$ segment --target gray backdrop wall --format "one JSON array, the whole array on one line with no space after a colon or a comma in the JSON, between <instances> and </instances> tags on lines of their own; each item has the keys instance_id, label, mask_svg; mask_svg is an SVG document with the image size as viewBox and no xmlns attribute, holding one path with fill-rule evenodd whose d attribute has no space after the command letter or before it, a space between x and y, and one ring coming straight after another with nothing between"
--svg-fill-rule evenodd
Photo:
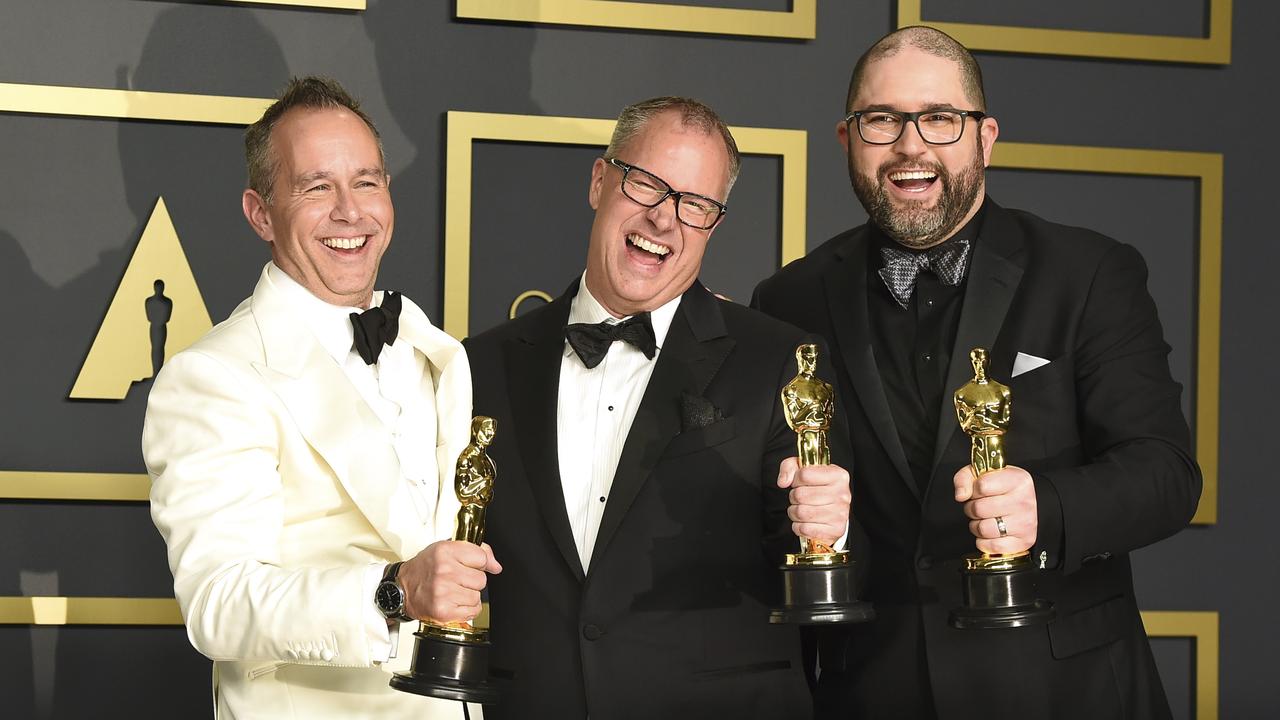
<instances>
[{"instance_id":1,"label":"gray backdrop wall","mask_svg":"<svg viewBox=\"0 0 1280 720\"><path fill-rule=\"evenodd\" d=\"M1138 594L1177 717L1273 718L1277 711L1275 598L1280 590L1271 520L1280 498L1269 457L1275 434L1275 269L1280 263L1274 232L1273 50L1280 5L1259 0L1079 0L1071 3L827 0L817 8L815 37L798 39L669 30L459 18L467 0L324 0L268 3L143 0L4 0L0 5L0 326L5 333L0 403L0 717L209 717L209 663L192 650L176 620L163 546L148 517L138 439L150 380L143 298L162 271L175 304L171 337L200 326L200 307L218 322L249 293L268 252L241 218L242 124L269 97L292 75L332 74L363 99L385 136L399 227L379 284L404 290L452 329L482 330L505 319L515 297L531 289L557 295L581 268L590 220L586 180L597 149L580 141L527 142L539 116L610 119L628 102L660 94L689 94L710 103L734 126L803 131L807 145L749 155L727 219L709 250L704 280L740 300L782 261L784 235L811 247L865 218L851 191L835 134L851 64L868 45L917 9L929 21L1221 39L1230 30L1229 61L1166 61L1045 55L1033 32L1011 30L1024 45L977 53L1008 152L989 178L992 197L1059 221L1092 227L1137 246L1145 254L1198 444L1217 482L1195 526L1136 555ZM474 129L471 120L448 112L506 113L510 136L477 138L465 174L446 148L447 132ZM685 6L807 13L804 0L679 0ZM88 366L124 382L120 399L69 396ZM558 6L617 6L620 0L528 2L549 20ZM148 225L161 197L177 241ZM1164 155L1045 147L1060 146L1178 151ZM107 348L148 369L131 378ZM446 244L453 264L465 248L471 270L446 269ZM1127 41L1119 53L1139 57L1147 42ZM448 225L471 208L469 233ZM790 191L805 215L783 212ZM650 6L648 26L673 14ZM223 98L205 110L188 95ZM80 87L162 94L84 93ZM1229 24L1209 22L1225 5Z\"/></svg>"}]
</instances>

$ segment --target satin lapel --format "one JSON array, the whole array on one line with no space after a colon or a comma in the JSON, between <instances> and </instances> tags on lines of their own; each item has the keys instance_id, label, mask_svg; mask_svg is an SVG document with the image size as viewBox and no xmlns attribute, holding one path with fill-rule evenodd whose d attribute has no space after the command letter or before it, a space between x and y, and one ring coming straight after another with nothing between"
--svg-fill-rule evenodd
<instances>
[{"instance_id":1,"label":"satin lapel","mask_svg":"<svg viewBox=\"0 0 1280 720\"><path fill-rule=\"evenodd\" d=\"M591 557L602 558L610 542L670 441L681 431L680 398L683 392L701 396L736 343L727 333L717 300L698 282L683 295L622 450Z\"/></svg>"},{"instance_id":2,"label":"satin lapel","mask_svg":"<svg viewBox=\"0 0 1280 720\"><path fill-rule=\"evenodd\" d=\"M836 343L840 349L846 369L857 392L857 398L842 399L848 403L858 402L865 412L880 442L901 478L913 495L920 497L919 489L911 474L884 390L884 384L877 367L871 342L872 334L869 318L867 276L867 235L864 230L837 254L841 262L830 264L824 273L823 281Z\"/></svg>"},{"instance_id":3,"label":"satin lapel","mask_svg":"<svg viewBox=\"0 0 1280 720\"><path fill-rule=\"evenodd\" d=\"M336 363L289 310L264 273L252 300L253 314L261 333L266 354L266 364L254 364L266 383L286 407L301 435L325 462L351 498L394 553L403 558L416 551L406 539L421 523L410 518L412 504L392 502L392 496L399 490L400 464L383 425Z\"/></svg>"},{"instance_id":4,"label":"satin lapel","mask_svg":"<svg viewBox=\"0 0 1280 720\"><path fill-rule=\"evenodd\" d=\"M414 541L416 547L424 547L435 540L452 537L460 503L453 488L457 458L470 440L470 425L472 409L470 367L461 344L443 331L433 326L419 307L404 297L398 340L407 341L427 359L429 373L421 382L430 383L435 406L436 437L422 440L435 443L438 483L435 488L436 506L433 524L421 526L423 531Z\"/></svg>"},{"instance_id":5,"label":"satin lapel","mask_svg":"<svg viewBox=\"0 0 1280 720\"><path fill-rule=\"evenodd\" d=\"M988 199L986 214L979 238L974 248L960 317L941 404L933 465L935 471L947 446L960 430L955 414L953 392L974 376L968 353L978 346L991 350L1003 325L1024 271L1021 256L1023 248L1017 229L1001 209Z\"/></svg>"},{"instance_id":6,"label":"satin lapel","mask_svg":"<svg viewBox=\"0 0 1280 720\"><path fill-rule=\"evenodd\" d=\"M585 577L568 518L559 469L557 427L558 386L564 345L564 328L567 322L571 299L576 290L576 282L570 292L557 299L541 313L537 324L520 336L508 339L504 351L514 428L528 483L550 535L565 561L580 581Z\"/></svg>"}]
</instances>

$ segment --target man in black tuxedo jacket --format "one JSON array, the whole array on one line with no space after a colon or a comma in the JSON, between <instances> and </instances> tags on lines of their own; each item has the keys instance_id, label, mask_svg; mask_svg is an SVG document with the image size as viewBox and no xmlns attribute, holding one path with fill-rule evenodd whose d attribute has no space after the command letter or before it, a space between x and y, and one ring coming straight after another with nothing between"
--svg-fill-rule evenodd
<instances>
[{"instance_id":1,"label":"man in black tuxedo jacket","mask_svg":"<svg viewBox=\"0 0 1280 720\"><path fill-rule=\"evenodd\" d=\"M706 243L720 221L740 161L735 142L723 122L706 106L685 98L656 98L624 109L604 157L593 164L588 199L595 211L585 273L556 301L466 342L474 379L474 410L497 419L500 437L491 450L499 471L485 535L505 569L490 580L492 667L515 674L487 718L759 718L763 720L809 719L812 712L796 627L768 624L769 608L780 603L783 554L799 551L798 535L836 543L848 530L849 475L835 464L796 468L796 436L786 426L778 391L797 374L796 347L812 338L796 328L712 295L697 279ZM835 462L849 455L842 426L830 434Z\"/></svg>"},{"instance_id":2,"label":"man in black tuxedo jacket","mask_svg":"<svg viewBox=\"0 0 1280 720\"><path fill-rule=\"evenodd\" d=\"M826 338L834 355L854 448L854 514L870 537L868 594L879 620L821 640L819 718L1162 718L1170 715L1134 598L1128 552L1176 533L1193 516L1201 486L1155 306L1145 287L1146 269L1136 250L1087 230L1056 225L1024 212L1007 210L985 197L985 171L999 126L985 111L980 71L966 48L936 29L913 27L894 32L874 45L855 66L839 138L847 153L851 180L872 221L835 237L756 288L755 306ZM948 612L961 604L960 557L973 551L989 552L1031 551L1042 597L1056 604L1057 618L1045 627L961 631L948 626ZM969 438L959 431L950 394L974 375L968 352L977 346L990 349L990 375L1012 388L1012 426L1007 437L1008 467L974 482L969 463Z\"/></svg>"}]
</instances>

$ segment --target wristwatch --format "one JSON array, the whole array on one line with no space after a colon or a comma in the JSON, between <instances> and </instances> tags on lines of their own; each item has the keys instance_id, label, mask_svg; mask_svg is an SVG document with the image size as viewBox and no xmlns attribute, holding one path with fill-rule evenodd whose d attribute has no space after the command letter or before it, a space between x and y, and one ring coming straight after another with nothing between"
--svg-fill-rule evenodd
<instances>
[{"instance_id":1,"label":"wristwatch","mask_svg":"<svg viewBox=\"0 0 1280 720\"><path fill-rule=\"evenodd\" d=\"M395 562L386 566L382 579L375 590L374 603L379 612L387 619L402 622L409 622L414 619L405 613L406 593L396 577L403 562Z\"/></svg>"}]
</instances>

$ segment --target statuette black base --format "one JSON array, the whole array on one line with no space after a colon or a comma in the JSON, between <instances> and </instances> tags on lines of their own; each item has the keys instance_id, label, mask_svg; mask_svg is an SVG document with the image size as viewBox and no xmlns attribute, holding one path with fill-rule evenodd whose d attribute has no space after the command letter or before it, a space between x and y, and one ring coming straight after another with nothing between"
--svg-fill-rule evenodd
<instances>
[{"instance_id":1,"label":"statuette black base","mask_svg":"<svg viewBox=\"0 0 1280 720\"><path fill-rule=\"evenodd\" d=\"M991 557L971 556L966 559L966 567L961 570L965 606L952 610L949 624L958 629L993 629L1043 625L1053 620L1056 614L1052 603L1036 597L1036 573L1025 556L1010 558L1005 563L992 563Z\"/></svg>"},{"instance_id":2,"label":"statuette black base","mask_svg":"<svg viewBox=\"0 0 1280 720\"><path fill-rule=\"evenodd\" d=\"M404 692L450 700L482 704L495 702L500 697L488 667L490 646L483 631L463 631L451 633L446 629L424 625L415 635L414 655L409 673L396 673L390 682L391 687Z\"/></svg>"},{"instance_id":3,"label":"statuette black base","mask_svg":"<svg viewBox=\"0 0 1280 720\"><path fill-rule=\"evenodd\" d=\"M845 553L837 553L833 561L805 565L803 556L788 555L788 563L781 567L784 581L784 606L771 610L769 622L773 624L824 624L857 623L874 619L875 613L871 603L857 600L855 589L853 566Z\"/></svg>"}]
</instances>

